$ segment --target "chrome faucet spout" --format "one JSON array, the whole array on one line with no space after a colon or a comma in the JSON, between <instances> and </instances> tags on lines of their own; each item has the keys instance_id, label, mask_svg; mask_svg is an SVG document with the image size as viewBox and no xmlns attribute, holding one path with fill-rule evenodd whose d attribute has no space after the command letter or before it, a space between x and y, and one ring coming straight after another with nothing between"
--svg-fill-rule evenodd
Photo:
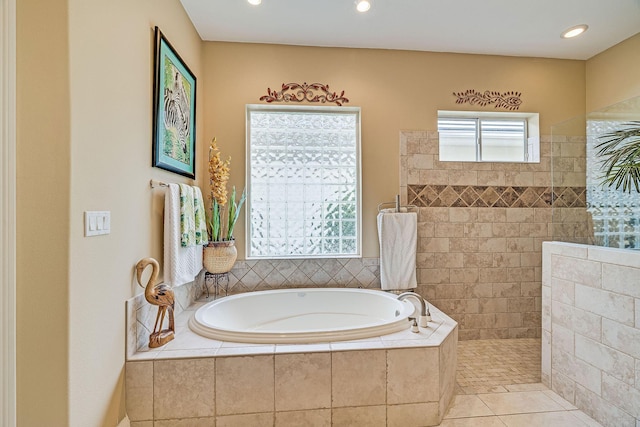
<instances>
[{"instance_id":1,"label":"chrome faucet spout","mask_svg":"<svg viewBox=\"0 0 640 427\"><path fill-rule=\"evenodd\" d=\"M405 292L397 296L397 300L403 300L407 298L413 298L419 302L420 306L421 313L420 318L420 326L424 327L428 327L428 322L431 321L430 311L429 310L428 305L423 297L418 294L414 292Z\"/></svg>"},{"instance_id":2,"label":"chrome faucet spout","mask_svg":"<svg viewBox=\"0 0 640 427\"><path fill-rule=\"evenodd\" d=\"M425 301L419 294L412 292L405 292L397 296L398 301L399 300L403 300L407 298L412 297L416 299L419 303L421 308L421 314L422 316L426 316L426 305Z\"/></svg>"}]
</instances>

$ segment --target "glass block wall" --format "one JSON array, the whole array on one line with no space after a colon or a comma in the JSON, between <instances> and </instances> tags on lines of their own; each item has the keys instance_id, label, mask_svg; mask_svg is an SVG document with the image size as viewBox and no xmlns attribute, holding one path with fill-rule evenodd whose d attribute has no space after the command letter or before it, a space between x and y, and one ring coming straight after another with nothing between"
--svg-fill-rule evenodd
<instances>
[{"instance_id":1,"label":"glass block wall","mask_svg":"<svg viewBox=\"0 0 640 427\"><path fill-rule=\"evenodd\" d=\"M640 119L640 96L592 113L552 126L552 185L556 188L566 187L568 181L573 181L573 185L583 180L586 196L584 205L564 206L562 200L554 200L552 234L555 241L591 244L600 246L640 250L640 194L634 190L630 193L603 185L602 158L598 157L596 145L603 141L602 136L624 127L631 121ZM554 190L554 197L561 199L559 195Z\"/></svg>"},{"instance_id":2,"label":"glass block wall","mask_svg":"<svg viewBox=\"0 0 640 427\"><path fill-rule=\"evenodd\" d=\"M602 184L603 175L602 164L603 159L597 155L598 150L596 146L603 141L602 136L619 129L626 128L627 120L587 120L587 209L591 216L594 229L594 243L599 246L611 247L627 249L640 249L640 194L634 190L629 193Z\"/></svg>"},{"instance_id":3,"label":"glass block wall","mask_svg":"<svg viewBox=\"0 0 640 427\"><path fill-rule=\"evenodd\" d=\"M359 110L343 108L339 110L302 108L290 109L260 107L248 110L248 123L249 177L251 190L248 201L250 242L248 258L282 258L356 256L360 255L358 218L359 214Z\"/></svg>"}]
</instances>

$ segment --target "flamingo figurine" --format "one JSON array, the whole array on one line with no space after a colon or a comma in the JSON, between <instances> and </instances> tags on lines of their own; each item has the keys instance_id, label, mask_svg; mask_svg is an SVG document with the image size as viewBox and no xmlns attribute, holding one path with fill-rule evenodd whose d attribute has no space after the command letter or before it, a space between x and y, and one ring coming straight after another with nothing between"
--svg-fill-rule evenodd
<instances>
[{"instance_id":1,"label":"flamingo figurine","mask_svg":"<svg viewBox=\"0 0 640 427\"><path fill-rule=\"evenodd\" d=\"M136 263L136 271L138 284L145 288L145 298L150 304L158 306L158 311L155 322L153 331L150 335L149 340L149 347L154 348L159 347L174 339L175 334L174 317L174 306L175 300L174 293L170 286L163 283L157 283L158 279L159 265L157 261L153 258L145 258ZM146 286L141 283L142 273L148 265L152 265L152 272L150 277ZM162 330L162 326L167 310L169 322L168 329Z\"/></svg>"}]
</instances>

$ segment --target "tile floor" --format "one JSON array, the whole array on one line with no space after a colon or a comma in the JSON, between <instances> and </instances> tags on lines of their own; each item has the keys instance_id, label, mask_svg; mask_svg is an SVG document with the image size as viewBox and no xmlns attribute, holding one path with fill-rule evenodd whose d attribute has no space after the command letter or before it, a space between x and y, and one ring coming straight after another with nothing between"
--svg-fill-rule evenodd
<instances>
[{"instance_id":1,"label":"tile floor","mask_svg":"<svg viewBox=\"0 0 640 427\"><path fill-rule=\"evenodd\" d=\"M505 339L458 341L457 394L475 394L497 392L506 392L505 386L515 384L541 383L541 343L540 339L530 338L525 339Z\"/></svg>"},{"instance_id":2,"label":"tile floor","mask_svg":"<svg viewBox=\"0 0 640 427\"><path fill-rule=\"evenodd\" d=\"M440 426L441 427L602 427L598 423L540 383L540 339L510 339L508 340L492 340L460 341L458 345L457 392Z\"/></svg>"}]
</instances>

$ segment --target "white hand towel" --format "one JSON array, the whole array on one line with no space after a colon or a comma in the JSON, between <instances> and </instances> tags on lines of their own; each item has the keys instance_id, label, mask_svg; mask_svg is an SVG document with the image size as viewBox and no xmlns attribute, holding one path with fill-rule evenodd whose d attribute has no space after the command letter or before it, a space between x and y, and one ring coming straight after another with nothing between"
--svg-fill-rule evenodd
<instances>
[{"instance_id":1,"label":"white hand towel","mask_svg":"<svg viewBox=\"0 0 640 427\"><path fill-rule=\"evenodd\" d=\"M181 284L192 282L197 274L202 270L202 253L203 249L200 245L188 247L181 247L181 240L180 205L180 187L176 184L169 184L165 194L164 233L164 282L172 286L183 285Z\"/></svg>"},{"instance_id":2,"label":"white hand towel","mask_svg":"<svg viewBox=\"0 0 640 427\"><path fill-rule=\"evenodd\" d=\"M382 210L377 217L378 233L380 245L380 269L381 289L386 290L402 290L417 288L416 271L417 233L417 213L396 213L392 210Z\"/></svg>"}]
</instances>

